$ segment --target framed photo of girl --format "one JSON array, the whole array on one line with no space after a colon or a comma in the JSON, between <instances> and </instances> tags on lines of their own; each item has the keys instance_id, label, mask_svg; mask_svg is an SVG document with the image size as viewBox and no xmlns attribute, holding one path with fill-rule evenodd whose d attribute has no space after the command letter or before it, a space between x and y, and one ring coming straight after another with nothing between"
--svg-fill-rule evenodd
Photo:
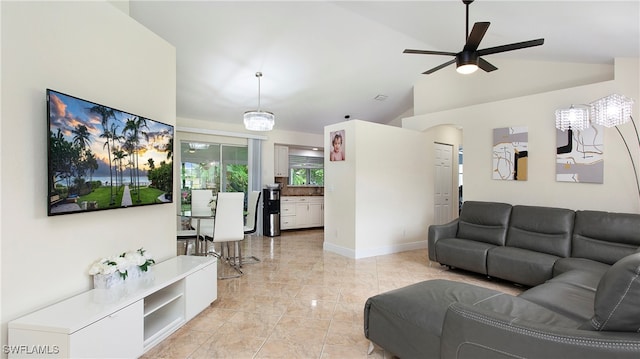
<instances>
[{"instance_id":1,"label":"framed photo of girl","mask_svg":"<svg viewBox=\"0 0 640 359\"><path fill-rule=\"evenodd\" d=\"M345 161L345 130L339 130L330 132L331 149L330 154L330 161Z\"/></svg>"}]
</instances>

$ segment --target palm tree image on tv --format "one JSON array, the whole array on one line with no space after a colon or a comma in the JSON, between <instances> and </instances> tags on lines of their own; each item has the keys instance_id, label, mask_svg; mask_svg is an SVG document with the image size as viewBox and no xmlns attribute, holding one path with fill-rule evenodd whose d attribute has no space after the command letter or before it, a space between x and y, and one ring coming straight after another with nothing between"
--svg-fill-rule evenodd
<instances>
[{"instance_id":1,"label":"palm tree image on tv","mask_svg":"<svg viewBox=\"0 0 640 359\"><path fill-rule=\"evenodd\" d=\"M173 126L104 106L51 90L47 90L49 133L48 143L49 215L172 202L173 170Z\"/></svg>"}]
</instances>

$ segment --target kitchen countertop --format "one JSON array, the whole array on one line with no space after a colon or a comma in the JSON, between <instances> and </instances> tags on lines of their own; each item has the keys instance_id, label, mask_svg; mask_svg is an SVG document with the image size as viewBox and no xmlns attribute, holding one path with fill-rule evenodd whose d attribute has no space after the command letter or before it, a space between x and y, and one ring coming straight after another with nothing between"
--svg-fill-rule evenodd
<instances>
[{"instance_id":1,"label":"kitchen countertop","mask_svg":"<svg viewBox=\"0 0 640 359\"><path fill-rule=\"evenodd\" d=\"M275 182L280 184L281 188L280 196L324 196L324 186L289 186L287 178L276 177Z\"/></svg>"}]
</instances>

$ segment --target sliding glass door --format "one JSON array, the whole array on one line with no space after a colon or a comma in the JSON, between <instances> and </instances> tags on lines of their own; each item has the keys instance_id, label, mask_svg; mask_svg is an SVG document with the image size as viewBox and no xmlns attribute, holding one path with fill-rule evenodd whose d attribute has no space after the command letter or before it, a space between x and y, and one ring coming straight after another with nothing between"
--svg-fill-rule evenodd
<instances>
[{"instance_id":1,"label":"sliding glass door","mask_svg":"<svg viewBox=\"0 0 640 359\"><path fill-rule=\"evenodd\" d=\"M191 189L211 189L214 193L221 192L248 192L248 151L247 146L198 142L190 140L180 142L181 158L181 175L180 173L182 211L190 210Z\"/></svg>"}]
</instances>

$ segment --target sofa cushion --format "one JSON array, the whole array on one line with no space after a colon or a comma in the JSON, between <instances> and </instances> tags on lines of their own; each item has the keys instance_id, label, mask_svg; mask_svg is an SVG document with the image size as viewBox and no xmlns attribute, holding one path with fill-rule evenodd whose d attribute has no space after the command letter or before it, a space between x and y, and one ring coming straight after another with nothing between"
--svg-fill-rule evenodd
<instances>
[{"instance_id":1,"label":"sofa cushion","mask_svg":"<svg viewBox=\"0 0 640 359\"><path fill-rule=\"evenodd\" d=\"M494 202L466 201L463 205L459 219L457 237L458 238L468 239L498 245L504 245L512 206L510 204Z\"/></svg>"},{"instance_id":2,"label":"sofa cushion","mask_svg":"<svg viewBox=\"0 0 640 359\"><path fill-rule=\"evenodd\" d=\"M487 254L489 250L496 247L492 244L471 240L454 238L440 239L435 245L435 251L439 263L471 271L482 274L487 274Z\"/></svg>"},{"instance_id":3,"label":"sofa cushion","mask_svg":"<svg viewBox=\"0 0 640 359\"><path fill-rule=\"evenodd\" d=\"M593 316L594 312L593 307L595 291L560 281L556 282L550 281L529 289L521 294L520 297L528 300L548 309L560 314L577 322L584 322Z\"/></svg>"},{"instance_id":4,"label":"sofa cushion","mask_svg":"<svg viewBox=\"0 0 640 359\"><path fill-rule=\"evenodd\" d=\"M553 277L558 276L566 272L573 271L573 270L586 271L594 273L601 277L611 266L607 264L592 260L583 258L560 258L555 262L553 270Z\"/></svg>"},{"instance_id":5,"label":"sofa cushion","mask_svg":"<svg viewBox=\"0 0 640 359\"><path fill-rule=\"evenodd\" d=\"M554 264L559 257L552 255L514 247L495 247L488 252L487 257L487 275L507 280L524 285L531 286L540 284L551 278Z\"/></svg>"},{"instance_id":6,"label":"sofa cushion","mask_svg":"<svg viewBox=\"0 0 640 359\"><path fill-rule=\"evenodd\" d=\"M570 253L571 238L572 234L575 212L569 209L546 207L517 205L513 207L506 240L506 245L554 255L561 257L568 257Z\"/></svg>"},{"instance_id":7,"label":"sofa cushion","mask_svg":"<svg viewBox=\"0 0 640 359\"><path fill-rule=\"evenodd\" d=\"M572 270L563 273L549 280L548 282L560 282L577 286L582 288L587 289L595 293L598 285L603 274L594 271Z\"/></svg>"},{"instance_id":8,"label":"sofa cushion","mask_svg":"<svg viewBox=\"0 0 640 359\"><path fill-rule=\"evenodd\" d=\"M615 263L604 275L600 281L595 295L594 310L594 315L590 322L594 329L600 331L617 331L636 332L640 331L640 253L636 253L623 258Z\"/></svg>"},{"instance_id":9,"label":"sofa cushion","mask_svg":"<svg viewBox=\"0 0 640 359\"><path fill-rule=\"evenodd\" d=\"M614 213L595 211L576 211L571 257L591 259L600 262L608 264L613 264L622 258L635 252L640 246L640 214Z\"/></svg>"}]
</instances>

